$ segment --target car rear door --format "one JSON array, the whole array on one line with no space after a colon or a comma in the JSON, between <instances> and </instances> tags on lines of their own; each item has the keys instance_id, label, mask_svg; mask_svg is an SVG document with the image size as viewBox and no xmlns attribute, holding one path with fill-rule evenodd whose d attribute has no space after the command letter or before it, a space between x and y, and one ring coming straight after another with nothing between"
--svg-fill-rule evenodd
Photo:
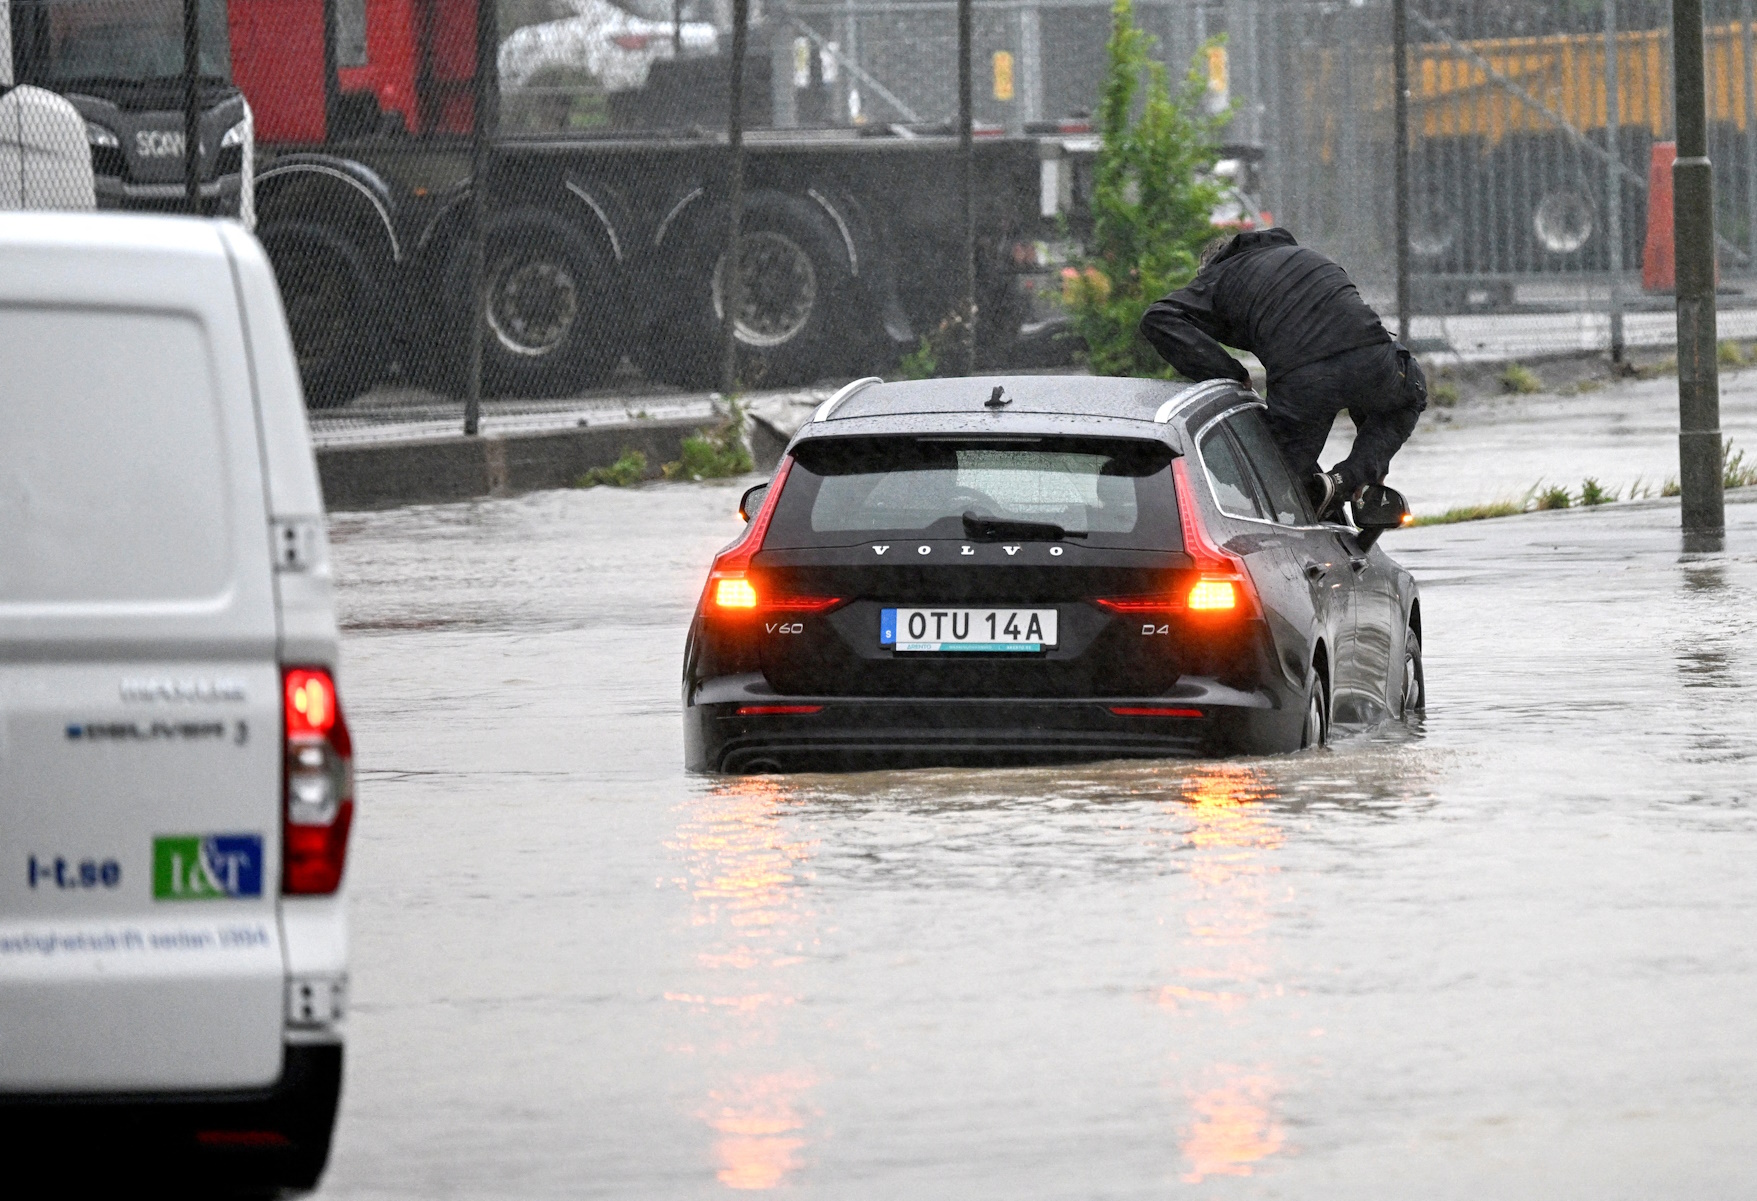
<instances>
[{"instance_id":1,"label":"car rear door","mask_svg":"<svg viewBox=\"0 0 1757 1201\"><path fill-rule=\"evenodd\" d=\"M218 236L206 225L163 222L162 245L150 249L46 224L0 234L0 379L5 379L5 436L0 438L0 847L0 1091L34 1093L237 1088L267 1084L281 1073L285 978L276 912L280 878L281 743L280 684L262 472L233 279Z\"/></svg>"},{"instance_id":2,"label":"car rear door","mask_svg":"<svg viewBox=\"0 0 1757 1201\"><path fill-rule=\"evenodd\" d=\"M1282 569L1289 591L1282 612L1290 628L1276 633L1285 655L1297 645L1297 668L1301 681L1312 658L1314 636L1323 636L1332 653L1331 685L1334 693L1342 663L1352 657L1354 588L1346 564L1346 553L1333 528L1316 524L1307 501L1293 479L1275 443L1262 407L1256 404L1229 414L1225 422L1262 489L1266 507L1285 534Z\"/></svg>"}]
</instances>

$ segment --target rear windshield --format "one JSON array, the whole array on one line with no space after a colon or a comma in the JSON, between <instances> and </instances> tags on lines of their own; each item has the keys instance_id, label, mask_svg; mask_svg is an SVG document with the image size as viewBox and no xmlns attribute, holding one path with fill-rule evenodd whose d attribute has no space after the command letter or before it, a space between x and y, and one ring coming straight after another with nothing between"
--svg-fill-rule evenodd
<instances>
[{"instance_id":1,"label":"rear windshield","mask_svg":"<svg viewBox=\"0 0 1757 1201\"><path fill-rule=\"evenodd\" d=\"M987 441L908 437L811 440L799 446L764 546L783 549L856 544L887 535L958 539L969 537L1016 541L1066 538L1094 546L1176 550L1181 548L1170 469L1171 450L1158 442L1105 438L1053 438Z\"/></svg>"}]
</instances>

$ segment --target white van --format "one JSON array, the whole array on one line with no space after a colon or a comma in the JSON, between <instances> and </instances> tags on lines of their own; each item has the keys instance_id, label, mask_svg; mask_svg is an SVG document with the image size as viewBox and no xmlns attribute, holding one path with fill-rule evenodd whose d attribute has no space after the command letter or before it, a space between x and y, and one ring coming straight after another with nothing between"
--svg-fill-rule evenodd
<instances>
[{"instance_id":1,"label":"white van","mask_svg":"<svg viewBox=\"0 0 1757 1201\"><path fill-rule=\"evenodd\" d=\"M55 1192L105 1168L139 1185L268 1189L313 1186L327 1155L340 1086L347 948L341 883L353 806L351 744L335 689L337 638L323 509L292 346L269 262L255 239L235 224L156 216L10 213L0 225L0 1146L14 1151L72 1140L74 1156L28 1159L51 1168Z\"/></svg>"}]
</instances>

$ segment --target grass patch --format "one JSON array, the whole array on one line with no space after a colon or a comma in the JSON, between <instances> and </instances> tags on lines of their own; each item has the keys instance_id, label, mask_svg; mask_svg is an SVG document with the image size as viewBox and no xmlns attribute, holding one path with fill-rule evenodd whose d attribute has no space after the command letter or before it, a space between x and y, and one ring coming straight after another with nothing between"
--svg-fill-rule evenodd
<instances>
[{"instance_id":1,"label":"grass patch","mask_svg":"<svg viewBox=\"0 0 1757 1201\"><path fill-rule=\"evenodd\" d=\"M1519 502L1501 501L1492 503L1455 507L1437 515L1415 517L1411 525L1418 526L1444 525L1518 515L1526 510Z\"/></svg>"},{"instance_id":2,"label":"grass patch","mask_svg":"<svg viewBox=\"0 0 1757 1201\"><path fill-rule=\"evenodd\" d=\"M1636 379L1647 380L1675 374L1677 369L1676 357L1668 357L1653 364L1634 368L1633 373Z\"/></svg>"},{"instance_id":3,"label":"grass patch","mask_svg":"<svg viewBox=\"0 0 1757 1201\"><path fill-rule=\"evenodd\" d=\"M1572 505L1572 497L1566 488L1552 485L1546 488L1534 487L1531 504L1532 509L1541 511L1567 509Z\"/></svg>"},{"instance_id":4,"label":"grass patch","mask_svg":"<svg viewBox=\"0 0 1757 1201\"><path fill-rule=\"evenodd\" d=\"M1730 489L1757 485L1757 462L1747 463L1744 449L1735 450L1732 440L1728 437L1723 444L1723 488Z\"/></svg>"},{"instance_id":5,"label":"grass patch","mask_svg":"<svg viewBox=\"0 0 1757 1201\"><path fill-rule=\"evenodd\" d=\"M1587 477L1582 484L1579 501L1582 506L1595 506L1616 501L1620 494L1618 490L1604 488L1594 477Z\"/></svg>"},{"instance_id":6,"label":"grass patch","mask_svg":"<svg viewBox=\"0 0 1757 1201\"><path fill-rule=\"evenodd\" d=\"M1728 340L1721 340L1717 346L1717 357L1720 365L1730 367L1742 367L1747 365L1749 361L1744 347L1736 341Z\"/></svg>"},{"instance_id":7,"label":"grass patch","mask_svg":"<svg viewBox=\"0 0 1757 1201\"><path fill-rule=\"evenodd\" d=\"M741 405L735 399L730 402L728 416L717 426L702 428L682 442L680 459L663 465L661 471L664 479L695 481L741 475L752 470L751 454L742 440L747 418Z\"/></svg>"},{"instance_id":8,"label":"grass patch","mask_svg":"<svg viewBox=\"0 0 1757 1201\"><path fill-rule=\"evenodd\" d=\"M1433 384L1429 390L1429 397L1439 408L1451 408L1457 405L1461 398L1460 388L1455 384L1449 381L1441 381Z\"/></svg>"},{"instance_id":9,"label":"grass patch","mask_svg":"<svg viewBox=\"0 0 1757 1201\"><path fill-rule=\"evenodd\" d=\"M1515 394L1529 394L1543 391L1543 383L1533 371L1521 363L1511 361L1501 372L1498 378L1504 392Z\"/></svg>"},{"instance_id":10,"label":"grass patch","mask_svg":"<svg viewBox=\"0 0 1757 1201\"><path fill-rule=\"evenodd\" d=\"M606 467L592 468L576 480L575 487L588 488L599 486L627 487L640 483L646 478L648 462L644 453L637 449L627 447L616 461Z\"/></svg>"}]
</instances>

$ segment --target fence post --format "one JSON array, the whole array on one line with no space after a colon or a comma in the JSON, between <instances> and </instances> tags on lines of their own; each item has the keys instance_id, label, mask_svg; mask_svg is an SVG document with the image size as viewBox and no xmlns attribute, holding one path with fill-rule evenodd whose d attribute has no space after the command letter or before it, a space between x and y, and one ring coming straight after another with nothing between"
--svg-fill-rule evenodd
<instances>
[{"instance_id":1,"label":"fence post","mask_svg":"<svg viewBox=\"0 0 1757 1201\"><path fill-rule=\"evenodd\" d=\"M1757 73L1754 69L1753 55L1757 48L1757 41L1753 35L1754 6L1751 0L1743 0L1741 12L1742 88L1744 117L1746 213L1747 217L1746 251L1757 259Z\"/></svg>"},{"instance_id":2,"label":"fence post","mask_svg":"<svg viewBox=\"0 0 1757 1201\"><path fill-rule=\"evenodd\" d=\"M748 44L749 0L733 0L733 38L729 82L728 147L728 198L730 213L724 276L721 286L722 394L730 398L737 390L736 314L742 306L742 278L740 258L740 243L744 174L743 130L743 100L744 68ZM787 87L791 88L790 67Z\"/></svg>"},{"instance_id":3,"label":"fence post","mask_svg":"<svg viewBox=\"0 0 1757 1201\"><path fill-rule=\"evenodd\" d=\"M1610 276L1608 307L1610 331L1610 353L1613 363L1621 365L1625 356L1624 315L1620 290L1621 276L1624 269L1621 199L1621 142L1620 67L1617 34L1616 0L1605 0L1603 19L1605 67L1604 71L1607 147L1614 159L1607 165L1606 186L1606 233L1608 254L1607 269Z\"/></svg>"},{"instance_id":4,"label":"fence post","mask_svg":"<svg viewBox=\"0 0 1757 1201\"><path fill-rule=\"evenodd\" d=\"M1396 254L1395 261L1399 341L1407 342L1410 336L1409 159L1407 20L1407 0L1392 0L1392 27L1394 95L1394 169Z\"/></svg>"},{"instance_id":5,"label":"fence post","mask_svg":"<svg viewBox=\"0 0 1757 1201\"><path fill-rule=\"evenodd\" d=\"M202 215L200 187L202 170L201 138L200 35L199 0L183 0L183 101L185 202L189 213L195 216Z\"/></svg>"},{"instance_id":6,"label":"fence post","mask_svg":"<svg viewBox=\"0 0 1757 1201\"><path fill-rule=\"evenodd\" d=\"M464 435L477 436L480 430L484 344L487 335L486 242L490 210L489 197L494 133L498 114L497 52L499 39L497 0L477 0L471 196L470 290L472 314L465 405Z\"/></svg>"},{"instance_id":7,"label":"fence post","mask_svg":"<svg viewBox=\"0 0 1757 1201\"><path fill-rule=\"evenodd\" d=\"M1673 37L1677 157L1673 170L1682 527L1686 550L1713 551L1724 546L1724 508L1717 357L1712 165L1707 155L1702 0L1673 0Z\"/></svg>"},{"instance_id":8,"label":"fence post","mask_svg":"<svg viewBox=\"0 0 1757 1201\"><path fill-rule=\"evenodd\" d=\"M959 374L969 375L975 372L977 307L975 281L976 259L975 249L976 231L974 204L973 79L973 0L959 0L958 6L960 202L962 245L961 317L963 322Z\"/></svg>"}]
</instances>

